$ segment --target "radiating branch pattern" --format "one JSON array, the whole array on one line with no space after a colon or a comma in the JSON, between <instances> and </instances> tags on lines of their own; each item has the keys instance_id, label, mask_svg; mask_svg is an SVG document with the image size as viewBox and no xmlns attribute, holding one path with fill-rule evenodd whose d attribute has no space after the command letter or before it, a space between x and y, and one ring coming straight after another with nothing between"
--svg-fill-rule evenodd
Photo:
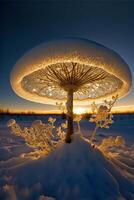
<instances>
[{"instance_id":1,"label":"radiating branch pattern","mask_svg":"<svg viewBox=\"0 0 134 200\"><path fill-rule=\"evenodd\" d=\"M23 78L21 83L23 88L27 91L31 93L35 93L39 95L40 96L46 96L50 98L65 99L66 99L67 93L70 89L73 90L74 94L74 100L81 100L91 98L96 98L113 92L120 88L122 83L118 78L113 75L108 73L102 69L97 67L87 65L73 62L63 62L65 63L61 63L53 64L38 70L28 75Z\"/></svg>"}]
</instances>

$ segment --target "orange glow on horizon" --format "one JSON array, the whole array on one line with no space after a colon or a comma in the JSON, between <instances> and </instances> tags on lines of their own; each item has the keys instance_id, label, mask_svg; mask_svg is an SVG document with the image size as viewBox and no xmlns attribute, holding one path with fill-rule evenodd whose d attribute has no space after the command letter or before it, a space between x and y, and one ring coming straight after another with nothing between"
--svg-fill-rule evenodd
<instances>
[{"instance_id":1,"label":"orange glow on horizon","mask_svg":"<svg viewBox=\"0 0 134 200\"><path fill-rule=\"evenodd\" d=\"M75 107L73 111L75 114L79 114L88 113L88 110L86 108L78 107L76 109Z\"/></svg>"},{"instance_id":2,"label":"orange glow on horizon","mask_svg":"<svg viewBox=\"0 0 134 200\"><path fill-rule=\"evenodd\" d=\"M45 110L47 111L38 110L32 109L34 110L29 109L31 110L26 109L1 109L0 107L0 113L4 113L5 112L6 114L7 110L10 112L8 113L17 113L32 114L32 113L35 114L60 114L63 112L59 110ZM130 113L128 112L134 113L134 105L130 105L126 106L116 106L112 108L112 113ZM90 106L87 107L89 108L85 107L74 107L74 113L77 114L91 113Z\"/></svg>"}]
</instances>

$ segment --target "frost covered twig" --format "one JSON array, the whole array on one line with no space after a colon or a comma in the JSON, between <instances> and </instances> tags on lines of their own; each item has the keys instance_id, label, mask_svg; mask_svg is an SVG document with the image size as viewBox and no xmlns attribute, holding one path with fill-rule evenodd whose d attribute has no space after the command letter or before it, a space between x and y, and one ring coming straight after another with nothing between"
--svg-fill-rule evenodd
<instances>
[{"instance_id":1,"label":"frost covered twig","mask_svg":"<svg viewBox=\"0 0 134 200\"><path fill-rule=\"evenodd\" d=\"M98 129L99 128L109 128L109 125L113 123L113 116L110 112L112 108L118 97L118 95L117 95L114 97L113 95L112 100L108 101L106 99L104 102L105 105L101 105L98 107L94 102L91 106L93 107L91 107L93 114L90 119L89 121L92 122L94 122L96 125L94 130L91 135L90 140L90 142L92 142L95 136Z\"/></svg>"},{"instance_id":2,"label":"frost covered twig","mask_svg":"<svg viewBox=\"0 0 134 200\"><path fill-rule=\"evenodd\" d=\"M27 144L34 147L38 147L40 150L46 152L44 153L48 153L54 149L59 141L64 140L65 136L65 133L63 129L62 131L62 126L58 127L59 128L55 127L54 124L56 120L56 119L51 117L48 119L48 123L42 123L42 121L40 120L35 120L30 128L27 127L21 128L19 124L13 119L9 120L7 124L7 125L10 129L12 133L18 136L20 136L24 138ZM66 128L64 125L64 129ZM58 132L57 130L58 129Z\"/></svg>"},{"instance_id":3,"label":"frost covered twig","mask_svg":"<svg viewBox=\"0 0 134 200\"><path fill-rule=\"evenodd\" d=\"M81 118L82 120L82 115L76 115L76 118L75 116L74 121L76 121L78 129L79 134L81 131L80 124Z\"/></svg>"},{"instance_id":4,"label":"frost covered twig","mask_svg":"<svg viewBox=\"0 0 134 200\"><path fill-rule=\"evenodd\" d=\"M66 109L66 106L61 102L56 102L56 104L58 107L60 111L64 113Z\"/></svg>"},{"instance_id":5,"label":"frost covered twig","mask_svg":"<svg viewBox=\"0 0 134 200\"><path fill-rule=\"evenodd\" d=\"M102 152L106 152L110 149L108 148L115 147L124 147L125 145L125 141L123 137L121 136L117 136L115 137L111 136L107 138L105 138L103 139L101 144L98 146L100 150L104 151Z\"/></svg>"}]
</instances>

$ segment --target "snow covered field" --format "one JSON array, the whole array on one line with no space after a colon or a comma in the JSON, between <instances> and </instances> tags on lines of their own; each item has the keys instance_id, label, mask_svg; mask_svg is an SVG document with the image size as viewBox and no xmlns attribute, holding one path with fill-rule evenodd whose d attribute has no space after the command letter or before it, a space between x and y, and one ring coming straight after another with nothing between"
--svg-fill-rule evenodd
<instances>
[{"instance_id":1,"label":"snow covered field","mask_svg":"<svg viewBox=\"0 0 134 200\"><path fill-rule=\"evenodd\" d=\"M49 117L50 116L38 116L40 115L32 116L4 116L0 115L0 173L1 177L0 182L0 199L5 200L41 200L45 199L68 200L119 200L123 199L130 200L134 200L134 115L118 115L114 117L115 123L111 125L110 129L99 129L96 143L100 144L103 139L109 136L123 136L126 142L126 145L124 149L116 149L114 153L118 153L118 156L109 158L105 156L96 148L91 147L86 140L77 135L74 136L74 141L70 144L61 144L56 151L49 156L43 156L39 159L32 160L34 159L28 154L34 150L27 145L23 139L12 134L10 132L6 125L8 120L12 118L16 120L20 124L27 127L31 125L33 121L39 119L46 123ZM80 123L81 127L81 131L85 138L88 138L92 131L95 125L87 120L82 120ZM56 126L57 125L64 121L61 116L57 116ZM77 131L77 127L75 122L74 127L76 133Z\"/></svg>"}]
</instances>

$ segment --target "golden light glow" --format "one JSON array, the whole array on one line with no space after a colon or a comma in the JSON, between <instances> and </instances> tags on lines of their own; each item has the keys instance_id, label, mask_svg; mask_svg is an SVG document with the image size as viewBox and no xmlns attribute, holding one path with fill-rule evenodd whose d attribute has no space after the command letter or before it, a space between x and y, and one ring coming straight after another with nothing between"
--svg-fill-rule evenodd
<instances>
[{"instance_id":1,"label":"golden light glow","mask_svg":"<svg viewBox=\"0 0 134 200\"><path fill-rule=\"evenodd\" d=\"M88 40L78 39L66 39L62 40L58 40L51 42L44 43L39 46L34 48L28 52L17 62L12 71L10 80L12 87L16 94L25 99L39 103L55 105L58 100L54 98L50 92L49 97L46 95L42 95L44 96L39 95L37 91L36 84L29 90L33 92L28 91L21 86L23 86L22 81L27 76L28 78L30 74L46 68L51 65L54 65L58 63L67 63L69 62L78 63L82 65L97 67L101 70L105 71L109 74L114 76L122 82L122 85L115 90L117 91L112 91L108 94L100 95L97 99L96 97L88 98L80 100L75 100L74 105L80 106L84 106L93 101L94 100L100 102L107 98L110 98L118 94L119 98L127 94L131 87L132 81L131 73L128 66L120 56L111 50L103 46ZM64 104L65 99L61 100ZM26 84L30 87L32 85ZM101 87L99 91L101 94ZM96 84L94 87L98 87ZM25 80L27 83L28 79Z\"/></svg>"},{"instance_id":2,"label":"golden light glow","mask_svg":"<svg viewBox=\"0 0 134 200\"><path fill-rule=\"evenodd\" d=\"M24 107L22 109L16 108L17 109L11 108L10 109L6 108L8 107L0 108L1 113L6 113L8 109L9 110L9 113L21 113L19 114L23 113L28 114L32 113L37 114L59 114L63 113L59 110L55 109L48 110L39 108L39 106L35 107L37 108L32 109L28 109ZM112 108L111 112L114 113L134 113L134 105L127 105L125 106L116 106ZM91 110L90 104L89 106L85 107L75 107L73 112L76 114L89 113L93 112Z\"/></svg>"},{"instance_id":3,"label":"golden light glow","mask_svg":"<svg viewBox=\"0 0 134 200\"><path fill-rule=\"evenodd\" d=\"M85 108L79 107L75 108L74 108L73 112L76 114L82 114L87 112L89 111Z\"/></svg>"},{"instance_id":4,"label":"golden light glow","mask_svg":"<svg viewBox=\"0 0 134 200\"><path fill-rule=\"evenodd\" d=\"M127 105L123 106L117 106L112 108L112 111L115 113L121 113L134 112L134 105Z\"/></svg>"}]
</instances>

